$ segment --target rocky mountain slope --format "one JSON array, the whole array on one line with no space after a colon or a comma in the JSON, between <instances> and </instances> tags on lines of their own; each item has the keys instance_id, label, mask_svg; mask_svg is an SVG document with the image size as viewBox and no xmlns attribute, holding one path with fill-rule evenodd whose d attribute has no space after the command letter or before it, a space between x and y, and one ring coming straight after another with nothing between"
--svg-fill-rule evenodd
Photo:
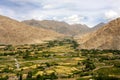
<instances>
[{"instance_id":1,"label":"rocky mountain slope","mask_svg":"<svg viewBox=\"0 0 120 80\"><path fill-rule=\"evenodd\" d=\"M87 25L77 24L72 24L74 25L70 25L70 29L72 30L74 36L79 34L80 35L86 34L87 33L91 30L90 29Z\"/></svg>"},{"instance_id":2,"label":"rocky mountain slope","mask_svg":"<svg viewBox=\"0 0 120 80\"><path fill-rule=\"evenodd\" d=\"M70 25L64 22L62 22L51 20L45 20L41 21L35 20L27 20L22 22L28 25L39 27L40 27L51 30L55 31L59 33L72 36L80 34L83 34L85 33L90 29L85 25L78 24Z\"/></svg>"},{"instance_id":3,"label":"rocky mountain slope","mask_svg":"<svg viewBox=\"0 0 120 80\"><path fill-rule=\"evenodd\" d=\"M99 29L106 24L104 23L100 23L98 24L93 27L88 29L87 27L82 28L84 29L80 28L83 32L82 31L82 34L80 30L79 34L74 36L74 39L77 39L79 43L82 43L86 41L85 39L87 39L85 38L91 36L88 34L90 34ZM75 28L80 29L78 27L74 26ZM79 25L78 24L78 26L79 26Z\"/></svg>"},{"instance_id":4,"label":"rocky mountain slope","mask_svg":"<svg viewBox=\"0 0 120 80\"><path fill-rule=\"evenodd\" d=\"M102 22L96 25L92 28L91 27L91 31L95 31L99 29L106 24Z\"/></svg>"},{"instance_id":5,"label":"rocky mountain slope","mask_svg":"<svg viewBox=\"0 0 120 80\"><path fill-rule=\"evenodd\" d=\"M82 49L120 49L120 18L118 18L114 20L105 25L101 28L96 31L85 36L78 40L78 41L80 44L79 48ZM82 44L81 42L82 40Z\"/></svg>"},{"instance_id":6,"label":"rocky mountain slope","mask_svg":"<svg viewBox=\"0 0 120 80\"><path fill-rule=\"evenodd\" d=\"M47 30L40 28L29 26L20 22L17 21L4 16L0 16L0 43L3 44L26 44L39 43L45 40L49 40L57 38L62 36L64 36L60 34L50 30Z\"/></svg>"}]
</instances>

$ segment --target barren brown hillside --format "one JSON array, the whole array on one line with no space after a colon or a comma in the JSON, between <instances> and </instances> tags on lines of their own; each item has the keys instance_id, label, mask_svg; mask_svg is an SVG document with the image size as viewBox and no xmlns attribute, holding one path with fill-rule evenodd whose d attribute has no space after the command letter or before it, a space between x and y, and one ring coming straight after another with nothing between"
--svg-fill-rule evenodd
<instances>
[{"instance_id":1,"label":"barren brown hillside","mask_svg":"<svg viewBox=\"0 0 120 80\"><path fill-rule=\"evenodd\" d=\"M110 22L98 30L88 35L86 36L88 37L84 37L81 39L77 41L85 40L84 43L80 44L80 48L85 49L120 49L120 18L117 18L117 19Z\"/></svg>"},{"instance_id":2,"label":"barren brown hillside","mask_svg":"<svg viewBox=\"0 0 120 80\"><path fill-rule=\"evenodd\" d=\"M57 38L62 36L64 36L60 34L53 31L47 30L40 28L29 26L20 22L17 21L4 16L0 16L0 43L5 44L28 44L35 43L39 43L45 40L49 40Z\"/></svg>"}]
</instances>

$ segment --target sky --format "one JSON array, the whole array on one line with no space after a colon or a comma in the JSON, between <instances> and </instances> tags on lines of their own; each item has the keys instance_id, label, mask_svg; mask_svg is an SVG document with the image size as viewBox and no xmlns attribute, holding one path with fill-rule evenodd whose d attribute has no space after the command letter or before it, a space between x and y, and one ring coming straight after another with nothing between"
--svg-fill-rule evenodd
<instances>
[{"instance_id":1,"label":"sky","mask_svg":"<svg viewBox=\"0 0 120 80\"><path fill-rule=\"evenodd\" d=\"M9 17L20 21L25 20L35 19L36 20L53 20L62 21L66 22L70 24L85 24L89 26L90 27L92 27L101 22L107 22L114 19L119 17L120 15L120 0L1 0L0 3L0 15L8 16Z\"/></svg>"}]
</instances>

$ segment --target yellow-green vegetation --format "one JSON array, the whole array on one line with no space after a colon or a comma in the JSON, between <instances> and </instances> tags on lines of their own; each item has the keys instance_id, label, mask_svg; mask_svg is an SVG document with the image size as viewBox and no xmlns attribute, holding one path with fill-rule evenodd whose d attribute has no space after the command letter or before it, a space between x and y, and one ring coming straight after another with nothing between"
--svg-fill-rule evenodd
<instances>
[{"instance_id":1,"label":"yellow-green vegetation","mask_svg":"<svg viewBox=\"0 0 120 80\"><path fill-rule=\"evenodd\" d=\"M14 46L10 45L0 45L0 80L7 80L8 78L14 80L14 79L25 80L48 80L46 79L53 80L57 80L55 79L62 80L87 80L89 79L100 80L104 79L109 80L116 79L114 80L119 80L120 73L120 51L118 50L84 50L86 49L79 50L77 49L78 45L77 42L71 39L63 39L65 40L60 40L50 41L46 43L42 44L36 44L26 45L28 44L22 45L18 45Z\"/></svg>"}]
</instances>

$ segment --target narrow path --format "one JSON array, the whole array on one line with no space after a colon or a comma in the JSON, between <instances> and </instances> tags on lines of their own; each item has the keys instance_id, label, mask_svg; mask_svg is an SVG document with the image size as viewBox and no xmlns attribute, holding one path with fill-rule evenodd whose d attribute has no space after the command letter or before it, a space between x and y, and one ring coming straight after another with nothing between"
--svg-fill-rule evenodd
<instances>
[{"instance_id":1,"label":"narrow path","mask_svg":"<svg viewBox=\"0 0 120 80\"><path fill-rule=\"evenodd\" d=\"M106 66L98 67L93 70L93 72L98 70L102 68L107 68L115 66L113 65L109 66Z\"/></svg>"}]
</instances>

